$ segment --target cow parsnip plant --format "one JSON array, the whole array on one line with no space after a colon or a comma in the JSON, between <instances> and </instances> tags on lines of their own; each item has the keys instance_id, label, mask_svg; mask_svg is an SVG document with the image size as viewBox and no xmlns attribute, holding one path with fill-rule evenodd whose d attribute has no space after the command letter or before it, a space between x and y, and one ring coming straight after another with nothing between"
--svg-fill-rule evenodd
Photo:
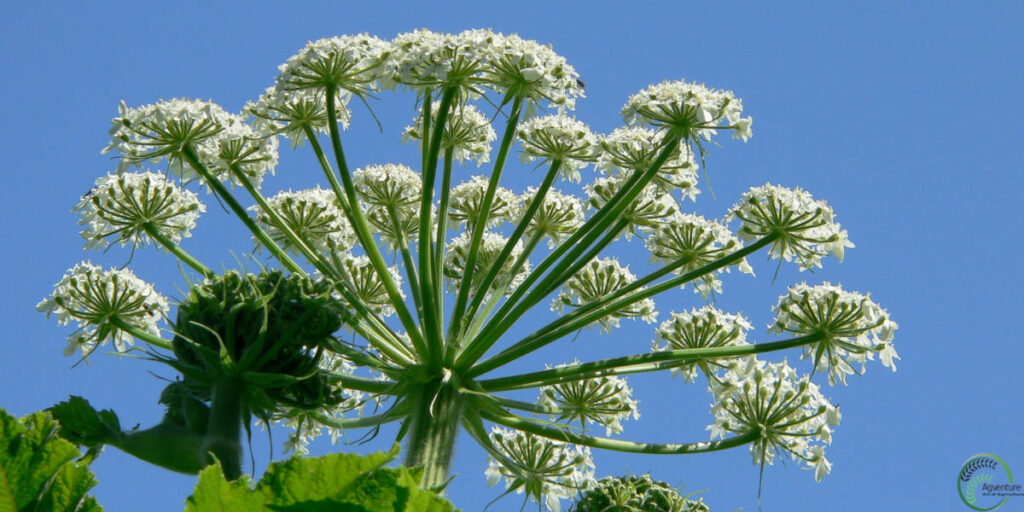
<instances>
[{"instance_id":1,"label":"cow parsnip plant","mask_svg":"<svg viewBox=\"0 0 1024 512\"><path fill-rule=\"evenodd\" d=\"M63 323L78 322L66 352L88 354L109 342L117 352L140 350L182 373L161 397L169 412L154 443L182 449L186 460L171 460L139 431L127 451L172 469L195 472L216 457L230 479L241 474L240 431L256 420L293 427L289 448L303 454L312 436L399 422L407 465L422 467L422 484L434 488L445 484L457 435L462 429L491 456L486 477L557 512L561 500L596 487L590 449L653 454L691 454L749 445L754 463L763 466L784 455L807 465L819 481L832 467L824 452L840 414L815 383L786 363L765 362L757 354L796 348L835 385L876 357L895 371L892 337L897 324L871 298L830 284L796 284L779 300L770 332L789 337L752 344L746 318L708 306L658 315L655 297L689 287L707 302L722 289L724 272L754 273L745 258L763 249L772 258L813 270L830 253L841 261L850 242L830 206L800 189L767 184L746 191L724 219L709 219L687 211L698 196L698 166L722 132L746 142L753 122L732 92L685 81L665 81L630 96L620 111L626 125L602 136L568 114L585 91L575 69L547 45L483 29L449 35L420 30L387 41L367 35L333 37L310 43L282 65L273 85L236 115L208 101L174 99L132 108L121 103L107 150L120 156L117 170L101 178L77 206L87 248L156 246L200 274L171 318L171 303L129 270L109 270L84 262L71 269L38 308ZM640 411L625 375L659 370L706 382L713 398L711 440L658 444L617 438ZM422 160L350 169L341 132L355 122L373 125L371 103L390 89L415 93L419 113L401 136L420 145ZM231 271L219 275L181 248L206 208L191 188L204 189L234 214L276 264L258 275ZM554 364L530 373L498 376L509 364L592 325L610 333L623 321L658 322L651 351L612 359ZM281 136L294 147L309 145L326 187L266 194L261 187L267 173L275 172ZM502 175L515 151L525 163L548 168L541 182L519 194L501 186ZM639 276L608 253L613 245L648 251L659 269ZM549 307L562 316L522 338L510 334L528 310ZM535 404L509 398L508 391L537 389ZM484 168L489 170L465 179L461 167Z\"/></svg>"}]
</instances>

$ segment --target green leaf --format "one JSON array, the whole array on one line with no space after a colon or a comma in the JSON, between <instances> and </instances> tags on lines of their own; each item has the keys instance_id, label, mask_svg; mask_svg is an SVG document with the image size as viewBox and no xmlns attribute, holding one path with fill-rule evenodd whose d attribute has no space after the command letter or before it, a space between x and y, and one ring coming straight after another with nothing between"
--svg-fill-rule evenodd
<instances>
[{"instance_id":1,"label":"green leaf","mask_svg":"<svg viewBox=\"0 0 1024 512\"><path fill-rule=\"evenodd\" d=\"M187 501L186 512L238 512L247 511L282 512L449 512L456 510L450 503L431 492L419 488L417 474L406 468L388 468L383 466L392 461L398 453L397 445L390 451L363 456L352 454L333 454L318 458L294 457L285 461L272 463L259 483L250 490L249 482L245 477L228 483L217 464L206 468L201 474L195 492Z\"/></svg>"},{"instance_id":2,"label":"green leaf","mask_svg":"<svg viewBox=\"0 0 1024 512\"><path fill-rule=\"evenodd\" d=\"M82 455L76 446L58 435L60 427L48 412L36 412L18 420L0 408L0 512L28 511L81 512L98 512L103 510L87 492L96 485L96 480L86 466L74 460Z\"/></svg>"},{"instance_id":3,"label":"green leaf","mask_svg":"<svg viewBox=\"0 0 1024 512\"><path fill-rule=\"evenodd\" d=\"M121 429L118 417L111 409L96 411L85 398L72 395L69 400L56 404L48 410L60 425L60 435L73 443L90 447L105 444L116 444L121 434Z\"/></svg>"}]
</instances>

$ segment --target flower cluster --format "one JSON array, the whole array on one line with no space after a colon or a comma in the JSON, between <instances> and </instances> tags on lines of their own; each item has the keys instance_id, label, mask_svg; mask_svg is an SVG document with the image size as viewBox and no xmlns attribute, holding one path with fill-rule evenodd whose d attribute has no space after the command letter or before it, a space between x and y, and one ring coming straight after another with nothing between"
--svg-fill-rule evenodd
<instances>
[{"instance_id":1,"label":"flower cluster","mask_svg":"<svg viewBox=\"0 0 1024 512\"><path fill-rule=\"evenodd\" d=\"M627 175L638 172L645 172L656 163L665 142L665 132L639 126L629 126L616 129L601 139L601 151L596 164L607 176L617 171ZM688 145L678 144L678 150L661 165L652 182L660 192L669 193L676 190L682 191L682 197L694 201L700 192L697 186L697 165L694 160L694 154Z\"/></svg>"},{"instance_id":2,"label":"flower cluster","mask_svg":"<svg viewBox=\"0 0 1024 512\"><path fill-rule=\"evenodd\" d=\"M581 181L580 169L594 162L598 157L600 150L599 140L591 131L587 125L573 118L562 115L550 115L531 118L519 126L518 135L523 145L522 160L527 163L539 160L546 162L560 161L559 174L565 179L577 183Z\"/></svg>"},{"instance_id":3,"label":"flower cluster","mask_svg":"<svg viewBox=\"0 0 1024 512\"><path fill-rule=\"evenodd\" d=\"M139 173L110 174L97 179L95 185L72 210L80 215L79 224L86 226L80 234L87 240L86 248L106 247L111 239L119 241L122 246L130 244L134 247L146 246L155 237L162 239L161 246L165 243L176 245L184 238L189 237L199 215L206 209L194 193L182 189L162 174L147 172Z\"/></svg>"},{"instance_id":4,"label":"flower cluster","mask_svg":"<svg viewBox=\"0 0 1024 512\"><path fill-rule=\"evenodd\" d=\"M741 118L742 110L742 102L731 91L712 89L700 84L681 80L677 81L666 81L656 85L652 85L630 97L621 112L623 118L627 123L648 124L660 128L667 128L687 140L703 139L710 141L717 129L733 129L735 137L747 140L750 136L750 126L752 122L750 118ZM729 124L719 125L724 120Z\"/></svg>"},{"instance_id":5,"label":"flower cluster","mask_svg":"<svg viewBox=\"0 0 1024 512\"><path fill-rule=\"evenodd\" d=\"M259 136L240 116L228 113L212 102L186 99L172 99L136 108L129 108L121 101L118 117L113 119L110 131L111 141L103 152L116 151L122 155L116 172L121 173L132 165L140 166L145 161L158 162L167 158L169 170L186 179L201 177L202 171L195 166L205 167L216 180L238 183L247 180L258 187L267 172L273 172L278 160L277 137Z\"/></svg>"},{"instance_id":6,"label":"flower cluster","mask_svg":"<svg viewBox=\"0 0 1024 512\"><path fill-rule=\"evenodd\" d=\"M569 498L590 487L593 481L593 465L589 448L570 445L518 431L493 427L489 437L494 450L489 458L489 466L485 473L491 487L504 478L506 489L520 493L525 493L536 502L543 505L553 512L560 512L560 499Z\"/></svg>"},{"instance_id":7,"label":"flower cluster","mask_svg":"<svg viewBox=\"0 0 1024 512\"><path fill-rule=\"evenodd\" d=\"M748 241L767 236L775 237L771 244L770 253L772 257L791 261L797 258L801 270L819 267L821 258L831 251L841 263L845 248L854 247L847 234L835 220L832 208L824 201L816 200L808 193L800 188L793 189L767 184L760 187L752 187L729 212L729 218L738 218L742 223L737 232L740 239Z\"/></svg>"},{"instance_id":8,"label":"flower cluster","mask_svg":"<svg viewBox=\"0 0 1024 512\"><path fill-rule=\"evenodd\" d=\"M465 104L456 107L447 118L441 138L440 146L442 150L451 150L452 158L462 164L467 160L475 160L478 166L490 161L491 144L496 140L496 133L487 117L477 110L473 105ZM423 143L424 122L422 114L414 120L414 124L405 128L402 141L417 140ZM431 106L431 130L436 128L440 102L433 102Z\"/></svg>"},{"instance_id":9,"label":"flower cluster","mask_svg":"<svg viewBox=\"0 0 1024 512\"><path fill-rule=\"evenodd\" d=\"M811 383L808 376L799 376L786 362L772 363L752 359L748 366L738 365L729 370L721 379L712 379L711 390L716 399L711 410L716 420L709 428L712 438L722 438L731 433L739 435L753 433L757 436L750 448L754 464L772 464L777 454L788 453L793 459L802 461L815 470L815 477L818 481L831 470L831 465L824 455L823 444L831 443L831 427L838 425L840 418L839 409L829 403L816 384Z\"/></svg>"},{"instance_id":10,"label":"flower cluster","mask_svg":"<svg viewBox=\"0 0 1024 512\"><path fill-rule=\"evenodd\" d=\"M740 314L731 314L725 313L711 306L680 313L672 313L671 318L662 323L656 330L656 338L652 344L653 351L696 349L733 346L744 346L749 344L746 340L746 332L752 328L747 319ZM710 379L718 368L730 368L736 365L737 359L701 359L672 369L673 374L682 375L687 382L694 382L698 369Z\"/></svg>"},{"instance_id":11,"label":"flower cluster","mask_svg":"<svg viewBox=\"0 0 1024 512\"><path fill-rule=\"evenodd\" d=\"M111 339L116 350L123 353L133 341L134 331L159 336L158 324L166 315L169 309L167 300L156 292L150 284L140 279L128 270L106 270L84 261L71 268L55 286L53 294L43 300L36 306L38 311L56 315L59 325L65 325L72 319L77 321L78 329L67 338L68 345L64 352L68 356L79 350L86 356L100 345Z\"/></svg>"},{"instance_id":12,"label":"flower cluster","mask_svg":"<svg viewBox=\"0 0 1024 512\"><path fill-rule=\"evenodd\" d=\"M543 201L530 220L525 232L528 237L547 237L549 247L554 248L563 240L569 236L582 226L585 220L585 214L580 199L572 195L563 193L554 189L549 189L544 196ZM523 197L524 211L529 208L531 204L536 198L537 188L529 187Z\"/></svg>"},{"instance_id":13,"label":"flower cluster","mask_svg":"<svg viewBox=\"0 0 1024 512\"><path fill-rule=\"evenodd\" d=\"M621 422L630 418L639 419L638 401L632 397L632 391L623 377L603 376L594 378L567 382L541 387L539 391L538 406L560 409L556 415L558 421L579 422L583 427L588 422L596 423L605 427L607 435L617 434L623 431ZM575 362L571 364L560 364L555 368L562 368L572 366L579 363Z\"/></svg>"},{"instance_id":14,"label":"flower cluster","mask_svg":"<svg viewBox=\"0 0 1024 512\"><path fill-rule=\"evenodd\" d=\"M467 231L471 231L482 214L484 199L489 186L489 180L482 176L477 175L450 190L448 215L452 221L466 224ZM519 214L519 197L510 190L499 186L495 190L487 217L487 227L494 227L513 219Z\"/></svg>"},{"instance_id":15,"label":"flower cluster","mask_svg":"<svg viewBox=\"0 0 1024 512\"><path fill-rule=\"evenodd\" d=\"M636 281L635 275L626 267L621 266L615 258L603 258L591 261L564 284L562 289L553 301L552 310L561 314L565 307L581 307L598 300ZM600 323L604 332L610 332L613 327L617 327L621 318L639 318L648 323L656 322L657 316L654 300L648 298L609 312L595 321Z\"/></svg>"},{"instance_id":16,"label":"flower cluster","mask_svg":"<svg viewBox=\"0 0 1024 512\"><path fill-rule=\"evenodd\" d=\"M548 45L543 45L535 41L522 39L516 35L502 35L494 38L488 65L485 72L486 79L500 94L512 97L521 97L528 100L527 111L533 110L543 99L560 111L575 109L576 98L584 96L584 88L575 69L570 65Z\"/></svg>"},{"instance_id":17,"label":"flower cluster","mask_svg":"<svg viewBox=\"0 0 1024 512\"><path fill-rule=\"evenodd\" d=\"M657 227L644 242L651 254L651 260L667 264L680 264L675 271L677 273L694 271L726 256L742 247L742 243L723 225L716 221L706 219L699 215L679 213ZM706 297L711 293L722 293L721 282L717 276L730 268L727 266L702 275L695 284L695 291ZM753 270L744 257L735 263L741 272L753 274Z\"/></svg>"},{"instance_id":18,"label":"flower cluster","mask_svg":"<svg viewBox=\"0 0 1024 512\"><path fill-rule=\"evenodd\" d=\"M628 229L625 233L627 237L638 232L654 230L679 214L679 205L670 195L659 192L656 186L648 184L640 192L624 209L619 216L621 220L627 222ZM588 197L588 205L595 211L602 209L615 197L627 182L629 178L623 174L616 174L609 177L598 178L584 187Z\"/></svg>"},{"instance_id":19,"label":"flower cluster","mask_svg":"<svg viewBox=\"0 0 1024 512\"><path fill-rule=\"evenodd\" d=\"M859 363L863 372L866 361L872 359L877 350L883 366L896 370L894 359L900 359L891 342L898 324L891 320L887 312L865 295L844 290L839 286L826 282L813 287L803 283L790 287L787 294L780 297L773 309L777 318L770 327L770 332L821 336L822 340L805 347L804 357L812 357L816 368L827 368L829 372L829 382L834 385L838 380L845 384L846 375L856 373L850 363Z\"/></svg>"},{"instance_id":20,"label":"flower cluster","mask_svg":"<svg viewBox=\"0 0 1024 512\"><path fill-rule=\"evenodd\" d=\"M361 303L376 313L387 316L395 313L394 306L390 299L383 282L367 256L354 256L348 253L329 253L327 262L334 275L340 276L345 286L349 286ZM401 288L402 277L397 267L392 266L387 268L389 275L394 282Z\"/></svg>"},{"instance_id":21,"label":"flower cluster","mask_svg":"<svg viewBox=\"0 0 1024 512\"><path fill-rule=\"evenodd\" d=\"M341 94L365 95L379 89L379 81L386 75L385 57L392 47L388 42L367 34L359 34L325 38L309 43L302 50L280 66L275 86L291 101L302 98L300 91L315 91L321 95L329 88L333 88Z\"/></svg>"},{"instance_id":22,"label":"flower cluster","mask_svg":"<svg viewBox=\"0 0 1024 512\"><path fill-rule=\"evenodd\" d=\"M336 198L332 192L317 187L312 189L296 191L283 191L267 199L268 204L289 229L309 246L320 253L348 251L355 243L356 237L343 211L338 207ZM255 212L257 219L274 241L286 249L293 248L291 238L279 228L277 223L268 212L263 211L259 206L254 206L249 209Z\"/></svg>"},{"instance_id":23,"label":"flower cluster","mask_svg":"<svg viewBox=\"0 0 1024 512\"><path fill-rule=\"evenodd\" d=\"M476 257L470 290L476 292L490 270L494 265L509 239L497 233L484 232ZM466 266L469 254L472 235L468 232L463 232L447 244L443 271L445 276L449 278L451 288L455 289L460 286L466 272ZM516 268L516 263L524 253L521 239L514 245L509 257L502 262L500 273L504 280L500 284L497 279L491 283L488 294L496 287L507 281L506 293L510 293L525 280L530 270L529 262L524 260Z\"/></svg>"}]
</instances>

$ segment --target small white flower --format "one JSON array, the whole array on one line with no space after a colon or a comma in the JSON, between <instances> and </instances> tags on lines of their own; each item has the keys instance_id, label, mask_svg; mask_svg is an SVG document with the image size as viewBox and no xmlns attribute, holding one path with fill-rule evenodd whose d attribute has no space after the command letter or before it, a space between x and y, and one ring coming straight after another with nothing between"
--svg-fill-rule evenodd
<instances>
[{"instance_id":1,"label":"small white flower","mask_svg":"<svg viewBox=\"0 0 1024 512\"><path fill-rule=\"evenodd\" d=\"M599 140L584 123L565 115L549 115L529 119L519 126L518 136L523 146L521 159L527 163L537 160L551 162L556 160L560 162L559 175L564 179L578 183L582 180L579 170L594 162L600 153Z\"/></svg>"},{"instance_id":2,"label":"small white flower","mask_svg":"<svg viewBox=\"0 0 1024 512\"><path fill-rule=\"evenodd\" d=\"M845 291L841 286L824 283L813 287L803 283L790 287L787 294L780 297L773 309L777 318L770 326L770 332L803 335L821 335L823 339L806 347L802 357L814 359L815 367L829 369L829 382L833 385L837 382L846 383L845 375L857 373L850 363L860 364L862 373L866 362L874 358L874 352L879 351L883 365L895 369L893 358L899 358L892 346L893 333L899 326L890 319L887 312L867 296L856 292Z\"/></svg>"},{"instance_id":3,"label":"small white flower","mask_svg":"<svg viewBox=\"0 0 1024 512\"><path fill-rule=\"evenodd\" d=\"M156 292L150 284L143 281L128 270L105 270L86 261L71 268L55 286L53 294L42 301L35 308L49 316L55 314L59 325L65 325L75 319L79 328L67 338L69 344L64 353L69 356L79 349L85 356L99 346L111 339L117 352L124 352L133 341L133 336L120 327L119 322L156 336L160 334L158 324L169 311L167 300Z\"/></svg>"},{"instance_id":4,"label":"small white flower","mask_svg":"<svg viewBox=\"0 0 1024 512\"><path fill-rule=\"evenodd\" d=\"M545 407L554 407L563 410L561 414L555 415L559 421L578 422L582 425L588 422L596 423L605 427L607 435L617 434L623 431L621 422L630 418L639 419L638 402L632 396L632 391L623 377L604 376L595 378L562 383L541 387L539 391L538 405ZM575 362L571 364L559 364L555 368L568 367L579 363Z\"/></svg>"},{"instance_id":5,"label":"small white flower","mask_svg":"<svg viewBox=\"0 0 1024 512\"><path fill-rule=\"evenodd\" d=\"M581 307L598 300L637 280L627 267L622 267L614 257L592 260L564 284L562 289L553 301L551 309L561 314L566 307ZM607 313L594 322L601 324L603 332L610 332L613 327L617 327L621 318L639 318L648 323L656 322L657 316L654 300L647 298Z\"/></svg>"},{"instance_id":6,"label":"small white flower","mask_svg":"<svg viewBox=\"0 0 1024 512\"><path fill-rule=\"evenodd\" d=\"M697 270L742 248L742 243L721 223L697 215L680 213L674 215L658 226L644 242L651 254L651 260L668 264L682 261L683 265L674 271L678 274ZM695 283L695 291L706 297L713 291L717 293L721 293L721 284L716 276L729 270L729 265L699 278ZM753 274L753 270L744 258L735 263L741 272Z\"/></svg>"},{"instance_id":7,"label":"small white flower","mask_svg":"<svg viewBox=\"0 0 1024 512\"><path fill-rule=\"evenodd\" d=\"M472 279L471 290L476 291L483 281L490 270L496 263L497 259L509 239L494 232L484 232L476 257ZM448 243L446 248L443 272L449 280L451 289L457 289L464 278L472 234L464 231L457 237ZM530 270L529 262L525 261L514 275L510 275L516 261L520 259L523 252L522 240L514 245L509 257L503 262L498 278L492 282L488 294L496 287L503 284L505 280L511 279L506 292L508 294L512 293L518 285L524 281Z\"/></svg>"},{"instance_id":8,"label":"small white flower","mask_svg":"<svg viewBox=\"0 0 1024 512\"><path fill-rule=\"evenodd\" d=\"M735 206L730 209L727 219L738 219L742 222L737 232L740 239L749 241L771 235L776 237L770 247L770 255L774 258L790 261L797 259L801 270L819 267L821 258L831 251L841 259L844 247L852 247L845 232L835 220L834 212L825 201L814 200L810 194L799 188L793 189L767 184L760 187L752 187Z\"/></svg>"},{"instance_id":9,"label":"small white flower","mask_svg":"<svg viewBox=\"0 0 1024 512\"><path fill-rule=\"evenodd\" d=\"M80 214L79 224L85 226L81 234L88 242L86 247L106 247L112 239L123 245L144 246L153 242L147 230L152 230L173 244L177 244L184 238L189 237L199 215L207 210L194 193L182 189L162 174L147 172L137 173L111 174L97 179L95 187L86 194L72 211Z\"/></svg>"},{"instance_id":10,"label":"small white flower","mask_svg":"<svg viewBox=\"0 0 1024 512\"><path fill-rule=\"evenodd\" d=\"M639 126L629 126L617 129L602 138L601 143L602 151L597 162L598 166L607 176L617 172L628 175L638 172L644 172L652 166L663 149L665 132ZM692 202L700 192L698 188L697 167L693 154L688 145L680 143L675 153L659 169L652 182L662 192L668 193L679 189L684 199L689 198Z\"/></svg>"},{"instance_id":11,"label":"small white flower","mask_svg":"<svg viewBox=\"0 0 1024 512\"><path fill-rule=\"evenodd\" d=\"M759 435L750 448L754 464L772 464L776 455L787 452L794 460L801 460L815 470L818 479L830 470L831 466L824 458L823 443L827 444L831 439L831 427L838 423L838 412L821 393L818 386L810 382L809 376L799 376L786 362L774 363L756 361L752 368L733 367L721 379L712 379L711 390L715 398L712 408L716 423L708 427L714 437L724 437L729 433L739 435L755 432Z\"/></svg>"},{"instance_id":12,"label":"small white flower","mask_svg":"<svg viewBox=\"0 0 1024 512\"><path fill-rule=\"evenodd\" d=\"M199 176L185 156L184 148L189 147L195 152L198 159L217 180L240 183L240 178L230 169L235 168L257 187L262 183L263 176L268 172L273 172L278 160L278 142L276 137L257 134L252 127L244 122L241 116L230 114L214 103L187 99L172 99L136 108L129 108L121 101L118 117L112 119L111 142L102 152L116 151L122 155L117 171L121 173L132 165L140 166L145 160L155 163L168 159L169 171L179 175L185 181Z\"/></svg>"},{"instance_id":13,"label":"small white flower","mask_svg":"<svg viewBox=\"0 0 1024 512\"><path fill-rule=\"evenodd\" d=\"M419 205L421 197L422 181L420 175L410 168L402 164L390 164L371 165L356 170L353 174L354 187L362 200L372 205L386 208L391 207L401 209Z\"/></svg>"},{"instance_id":14,"label":"small white flower","mask_svg":"<svg viewBox=\"0 0 1024 512\"><path fill-rule=\"evenodd\" d=\"M629 204L619 217L630 222L625 233L627 238L638 232L648 232L657 228L676 216L679 212L679 206L676 200L669 195L661 192L652 184L648 184ZM588 206L593 210L597 211L604 207L612 200L629 178L622 174L616 174L609 177L596 178L592 183L584 187L588 198Z\"/></svg>"},{"instance_id":15,"label":"small white flower","mask_svg":"<svg viewBox=\"0 0 1024 512\"><path fill-rule=\"evenodd\" d=\"M704 307L681 313L672 313L671 318L662 323L656 331L656 338L652 344L652 351L678 350L750 345L746 340L746 332L753 327L741 314L731 314L725 313L711 306ZM712 358L702 360L672 369L673 374L681 375L689 382L694 382L698 369L710 378L718 368L731 368L737 364L737 359L716 360Z\"/></svg>"},{"instance_id":16,"label":"small white flower","mask_svg":"<svg viewBox=\"0 0 1024 512\"><path fill-rule=\"evenodd\" d=\"M354 291L360 302L376 313L385 316L393 315L395 311L386 287L367 256L354 256L348 253L328 253L328 263L332 268L334 274L339 276ZM401 292L402 277L397 267L386 267L391 277ZM339 293L335 296L341 300Z\"/></svg>"},{"instance_id":17,"label":"small white flower","mask_svg":"<svg viewBox=\"0 0 1024 512\"><path fill-rule=\"evenodd\" d=\"M450 149L455 160L462 164L467 160L475 160L478 166L490 161L491 146L497 136L487 117L478 111L473 105L463 104L455 107L448 117L441 140L442 156L445 149ZM421 114L414 120L414 124L405 128L402 141L419 140L422 148L423 140L423 119ZM435 130L440 101L433 103L431 107L431 130Z\"/></svg>"},{"instance_id":18,"label":"small white flower","mask_svg":"<svg viewBox=\"0 0 1024 512\"><path fill-rule=\"evenodd\" d=\"M741 121L742 103L731 91L712 89L700 84L678 80L652 85L630 97L622 110L622 116L627 123L646 124L678 132L686 140L700 139L709 140L719 128L727 128ZM728 125L720 125L723 119Z\"/></svg>"},{"instance_id":19,"label":"small white flower","mask_svg":"<svg viewBox=\"0 0 1024 512\"><path fill-rule=\"evenodd\" d=\"M542 505L552 512L560 512L560 500L573 497L580 491L590 488L593 484L593 464L589 448L563 444L557 441L539 437L516 430L493 427L489 439L502 458L488 457L489 465L485 473L491 487L504 478L506 489L526 494L535 502Z\"/></svg>"},{"instance_id":20,"label":"small white flower","mask_svg":"<svg viewBox=\"0 0 1024 512\"><path fill-rule=\"evenodd\" d=\"M297 91L315 90L322 94L328 86L336 87L340 93L362 95L378 90L380 80L385 72L384 57L392 49L389 43L378 38L367 34L359 34L325 38L310 43L278 68L280 72L276 81L276 87L287 95Z\"/></svg>"},{"instance_id":21,"label":"small white flower","mask_svg":"<svg viewBox=\"0 0 1024 512\"><path fill-rule=\"evenodd\" d=\"M485 196L489 185L489 180L482 176L477 175L451 189L448 203L449 209L449 219L457 223L464 223L470 232L481 215ZM490 206L487 222L487 227L492 228L511 220L519 214L519 197L510 190L499 186L496 190Z\"/></svg>"},{"instance_id":22,"label":"small white flower","mask_svg":"<svg viewBox=\"0 0 1024 512\"><path fill-rule=\"evenodd\" d=\"M550 188L545 195L542 204L538 208L531 219L525 232L526 237L547 236L550 249L556 247L561 241L570 236L585 223L585 215L582 204L579 198ZM522 197L524 214L536 196L537 189L530 186Z\"/></svg>"},{"instance_id":23,"label":"small white flower","mask_svg":"<svg viewBox=\"0 0 1024 512\"><path fill-rule=\"evenodd\" d=\"M267 199L268 204L297 236L313 249L321 253L347 251L355 245L356 237L344 213L337 205L337 199L331 191L317 188L297 191L283 191ZM295 250L289 237L273 222L272 218L257 205L250 208L273 240L284 248Z\"/></svg>"},{"instance_id":24,"label":"small white flower","mask_svg":"<svg viewBox=\"0 0 1024 512\"><path fill-rule=\"evenodd\" d=\"M584 89L575 68L568 64L564 58L554 52L550 45L543 45L535 41L523 39L516 35L502 35L493 39L488 60L488 65L484 70L484 77L489 86L502 96L519 97L527 100L526 109L528 115L543 101L561 111L574 109L576 98L584 96Z\"/></svg>"}]
</instances>

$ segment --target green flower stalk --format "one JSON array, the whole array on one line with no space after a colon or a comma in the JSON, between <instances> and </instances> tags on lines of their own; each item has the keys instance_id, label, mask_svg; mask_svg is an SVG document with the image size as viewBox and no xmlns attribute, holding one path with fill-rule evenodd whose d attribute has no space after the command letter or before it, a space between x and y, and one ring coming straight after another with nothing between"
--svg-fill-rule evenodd
<instances>
[{"instance_id":1,"label":"green flower stalk","mask_svg":"<svg viewBox=\"0 0 1024 512\"><path fill-rule=\"evenodd\" d=\"M725 291L726 272L754 273L746 258L760 251L808 270L853 246L828 204L804 191L773 185L751 188L721 220L687 212L700 195L697 172L724 130L745 143L753 122L734 93L680 80L661 82L630 97L620 112L627 125L602 136L568 114L584 93L577 71L547 45L481 29L446 35L421 29L387 41L367 35L333 37L312 42L282 65L273 85L236 115L210 102L176 99L135 108L121 104L107 149L120 155L119 167L77 204L88 247L157 245L200 274L176 309L130 272L80 264L71 270L38 309L80 327L70 338L70 350L88 353L109 340L119 353L138 340L149 358L170 366L181 375L161 399L169 413L155 429L112 434L104 441L164 467L191 473L216 458L229 479L241 473L241 434L255 424L279 423L293 429L287 448L302 454L315 436L399 422L407 464L422 467L422 485L441 489L448 481L453 450L463 431L489 454L488 480L558 512L561 500L586 492L579 510L640 509L655 502L660 510L705 510L705 506L647 478L596 480L590 449L652 454L692 454L750 445L753 461L764 466L783 454L804 461L819 480L832 466L823 453L839 415L810 378L785 363L765 363L758 354L795 348L834 385L875 355L894 370L896 323L871 298L828 284L795 286L778 302L769 332L793 337L755 343L745 316L700 304L681 312L664 311L665 305L688 299L709 301ZM619 439L641 410L626 376L646 372L668 372L685 377L677 382L706 381L712 395L711 440L678 440L662 444ZM413 91L418 102L413 124L394 135L420 145L418 162L372 164L352 171L341 130L364 121L351 100L368 105L391 90ZM242 222L267 261L258 275L229 270L218 274L179 247L205 209L189 186L205 188ZM512 363L593 325L610 334L625 320L656 324L650 351L605 360L574 362L518 374ZM308 144L326 186L263 195L277 164L281 135L295 148ZM512 154L545 171L536 185L516 192L501 184ZM559 314L523 337L512 331L529 311L549 308ZM646 249L656 270L631 270L616 257L629 247ZM189 455L175 461L145 440L159 432ZM535 388L536 402L514 400L507 393ZM127 173L145 163L163 172ZM468 164L485 172L466 176Z\"/></svg>"}]
</instances>

